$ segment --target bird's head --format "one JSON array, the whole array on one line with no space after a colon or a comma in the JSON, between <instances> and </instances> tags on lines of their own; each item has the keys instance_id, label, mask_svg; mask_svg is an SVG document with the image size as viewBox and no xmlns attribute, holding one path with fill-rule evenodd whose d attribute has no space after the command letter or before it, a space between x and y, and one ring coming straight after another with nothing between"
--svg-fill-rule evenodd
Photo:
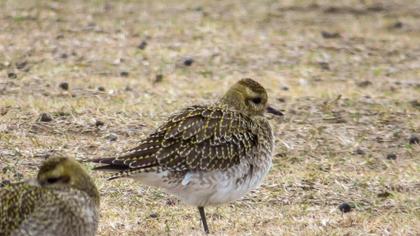
<instances>
[{"instance_id":1,"label":"bird's head","mask_svg":"<svg viewBox=\"0 0 420 236\"><path fill-rule=\"evenodd\" d=\"M239 81L232 86L225 94L221 99L221 103L225 104L229 106L250 116L259 116L263 115L267 107L267 103L268 97L266 90L257 82L249 78L247 78Z\"/></svg>"},{"instance_id":2,"label":"bird's head","mask_svg":"<svg viewBox=\"0 0 420 236\"><path fill-rule=\"evenodd\" d=\"M85 192L91 197L92 197L96 204L99 205L99 193L93 181L87 173L80 164L76 161L72 159L65 157L54 157L47 160L42 164L40 168L37 176L37 180L38 184L44 187L62 186L66 186L80 190Z\"/></svg>"}]
</instances>

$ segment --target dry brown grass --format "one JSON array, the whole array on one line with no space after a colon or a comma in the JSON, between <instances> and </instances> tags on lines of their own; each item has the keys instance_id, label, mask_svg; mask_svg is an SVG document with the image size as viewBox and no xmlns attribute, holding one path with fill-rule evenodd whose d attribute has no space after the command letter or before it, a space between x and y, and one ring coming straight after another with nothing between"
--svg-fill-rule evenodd
<instances>
[{"instance_id":1,"label":"dry brown grass","mask_svg":"<svg viewBox=\"0 0 420 236\"><path fill-rule=\"evenodd\" d=\"M268 87L271 105L285 110L285 119L273 118L277 142L273 168L261 188L240 201L222 207L208 208L210 227L214 233L226 235L420 235L420 145L409 144L410 135L419 135L420 125L419 101L420 73L420 5L418 1L300 1L172 1L168 3L127 1L10 1L0 0L0 178L16 181L33 176L39 164L45 157L61 153L81 159L112 155L133 145L161 122L167 114L192 103L210 102L222 94L230 84L243 77L253 77ZM169 235L202 234L196 209L184 206L159 190L142 186L128 180L106 181L102 173L93 173L102 194L100 235ZM355 207L352 212L342 215L337 208L342 202L351 202ZM53 122L39 122L38 117L43 111L53 115ZM323 38L321 31L340 34L335 38ZM182 61L190 57L195 60L191 67L184 66ZM68 92L58 88L62 81L70 83ZM143 40L148 43L143 51L137 47ZM107 140L109 134L117 134L117 141ZM387 160L389 153L397 154L396 160ZM96 120L104 121L105 126L95 127ZM161 82L154 81L158 74L164 75Z\"/></svg>"}]
</instances>

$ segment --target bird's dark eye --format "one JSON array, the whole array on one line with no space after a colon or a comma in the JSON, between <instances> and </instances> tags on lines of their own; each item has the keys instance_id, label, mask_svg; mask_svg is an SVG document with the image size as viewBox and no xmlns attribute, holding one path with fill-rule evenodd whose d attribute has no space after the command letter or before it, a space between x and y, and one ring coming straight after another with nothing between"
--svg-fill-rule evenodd
<instances>
[{"instance_id":1,"label":"bird's dark eye","mask_svg":"<svg viewBox=\"0 0 420 236\"><path fill-rule=\"evenodd\" d=\"M262 100L261 99L260 97L254 97L256 98L252 98L251 101L255 104L260 104Z\"/></svg>"},{"instance_id":2,"label":"bird's dark eye","mask_svg":"<svg viewBox=\"0 0 420 236\"><path fill-rule=\"evenodd\" d=\"M70 180L71 179L67 176L61 176L59 177L53 177L47 178L47 184L63 183L68 183Z\"/></svg>"},{"instance_id":3,"label":"bird's dark eye","mask_svg":"<svg viewBox=\"0 0 420 236\"><path fill-rule=\"evenodd\" d=\"M52 184L57 182L61 179L60 178L52 177L50 178L48 178L47 181L48 184Z\"/></svg>"}]
</instances>

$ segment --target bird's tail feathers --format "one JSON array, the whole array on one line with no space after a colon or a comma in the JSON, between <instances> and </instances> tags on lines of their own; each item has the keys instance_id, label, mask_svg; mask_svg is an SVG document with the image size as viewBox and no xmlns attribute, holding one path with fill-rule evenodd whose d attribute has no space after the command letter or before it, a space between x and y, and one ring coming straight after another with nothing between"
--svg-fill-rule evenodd
<instances>
[{"instance_id":1,"label":"bird's tail feathers","mask_svg":"<svg viewBox=\"0 0 420 236\"><path fill-rule=\"evenodd\" d=\"M153 167L141 168L134 169L122 170L108 177L108 180L111 180L126 177L130 177L137 174L152 172L159 172L161 168L154 166ZM99 166L98 168L100 168Z\"/></svg>"}]
</instances>

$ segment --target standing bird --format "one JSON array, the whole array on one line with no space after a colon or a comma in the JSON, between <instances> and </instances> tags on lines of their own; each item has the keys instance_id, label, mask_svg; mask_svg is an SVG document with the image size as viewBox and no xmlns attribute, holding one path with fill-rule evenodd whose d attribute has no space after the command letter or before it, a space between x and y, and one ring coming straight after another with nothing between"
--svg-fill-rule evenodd
<instances>
[{"instance_id":1,"label":"standing bird","mask_svg":"<svg viewBox=\"0 0 420 236\"><path fill-rule=\"evenodd\" d=\"M40 168L35 183L24 182L7 185L4 187L0 188L0 235L5 236L11 235L16 236L50 236L54 235L71 236L91 236L95 235L98 225L99 193L93 181L79 163L71 159L63 157L54 157L45 161Z\"/></svg>"},{"instance_id":2,"label":"standing bird","mask_svg":"<svg viewBox=\"0 0 420 236\"><path fill-rule=\"evenodd\" d=\"M274 146L272 130L264 115L267 107L267 92L260 84L251 79L242 79L232 86L218 102L210 105L194 105L186 108L171 117L154 132L140 142L138 146L114 158L101 158L92 160L92 162L105 164L94 169L99 170L110 170L119 171L109 179L131 176L147 185L159 187L167 192L175 195L182 201L190 205L197 206L205 232L209 232L204 210L205 206L225 203L239 199L251 190L259 186L271 167L273 147Z\"/></svg>"}]
</instances>

